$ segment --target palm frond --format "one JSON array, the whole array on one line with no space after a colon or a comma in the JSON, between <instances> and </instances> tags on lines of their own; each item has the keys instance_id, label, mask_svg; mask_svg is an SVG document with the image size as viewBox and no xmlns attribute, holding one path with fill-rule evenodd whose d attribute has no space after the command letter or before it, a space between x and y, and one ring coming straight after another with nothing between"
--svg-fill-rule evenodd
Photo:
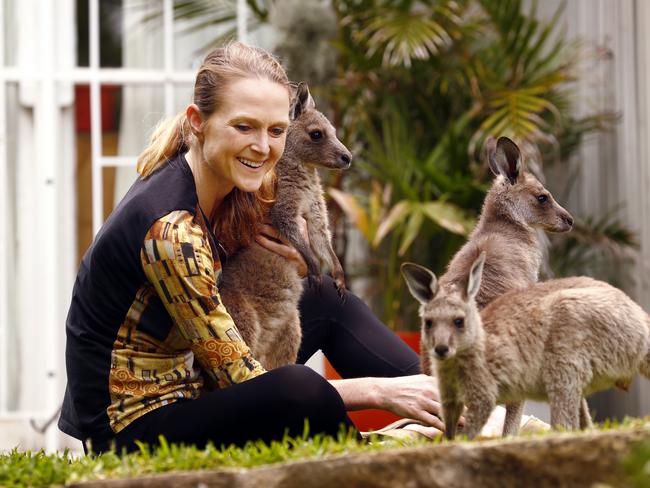
<instances>
[{"instance_id":1,"label":"palm frond","mask_svg":"<svg viewBox=\"0 0 650 488\"><path fill-rule=\"evenodd\" d=\"M550 252L550 267L557 276L584 275L590 275L622 286L630 281L629 275L630 265L639 247L638 237L634 231L616 219L618 208L610 210L604 217L598 219L591 217L576 219L574 229L569 233L558 236L554 239Z\"/></svg>"},{"instance_id":2,"label":"palm frond","mask_svg":"<svg viewBox=\"0 0 650 488\"><path fill-rule=\"evenodd\" d=\"M456 1L446 1L431 5L425 2L402 2L401 8L397 8L393 5L384 5L362 12L357 10L343 19L343 24L360 26L354 36L359 44L365 46L366 57L371 58L379 53L384 67L402 66L409 69L415 60L427 60L437 55L451 45L461 20L461 9Z\"/></svg>"}]
</instances>

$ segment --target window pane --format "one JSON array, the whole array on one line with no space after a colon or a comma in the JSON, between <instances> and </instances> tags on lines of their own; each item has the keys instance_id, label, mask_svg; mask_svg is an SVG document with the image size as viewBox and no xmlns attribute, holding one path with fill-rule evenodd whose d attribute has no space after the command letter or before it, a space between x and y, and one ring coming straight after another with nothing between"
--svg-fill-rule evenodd
<instances>
[{"instance_id":1,"label":"window pane","mask_svg":"<svg viewBox=\"0 0 650 488\"><path fill-rule=\"evenodd\" d=\"M4 336L7 342L1 346L0 354L7 354L2 363L7 370L0 371L0 381L6 395L7 403L0 408L9 411L15 411L19 408L21 387L20 382L20 353L19 326L17 306L17 298L15 284L17 280L16 269L17 243L17 195L16 190L18 177L17 173L18 149L18 124L7 123L6 128L6 134L0 134L4 139L5 144L0 144L0 148L6 157L6 180L1 182L4 202L8 206L5 210L8 219L3 222L4 226L6 239L1 245L7 267L5 277L6 283L11 284L7 289L2 301L6 300L6 307L4 315L8 322L0 324L4 329ZM6 84L6 106L0 108L5 111L4 115L7 121L11 120L20 111L18 88L17 84L10 83Z\"/></svg>"},{"instance_id":2,"label":"window pane","mask_svg":"<svg viewBox=\"0 0 650 488\"><path fill-rule=\"evenodd\" d=\"M0 20L3 24L4 36L3 43L4 41L4 66L16 66L17 62L16 58L17 52L17 30L18 24L15 20L15 8L16 10L15 0L1 0L3 3L3 16Z\"/></svg>"},{"instance_id":3,"label":"window pane","mask_svg":"<svg viewBox=\"0 0 650 488\"><path fill-rule=\"evenodd\" d=\"M163 0L124 0L123 15L124 34L122 46L123 62L124 67L143 69L162 69L164 61L163 12Z\"/></svg>"},{"instance_id":4,"label":"window pane","mask_svg":"<svg viewBox=\"0 0 650 488\"><path fill-rule=\"evenodd\" d=\"M186 83L175 85L174 90L174 98L173 113L177 113L186 109L187 105L193 102L193 84Z\"/></svg>"},{"instance_id":5,"label":"window pane","mask_svg":"<svg viewBox=\"0 0 650 488\"><path fill-rule=\"evenodd\" d=\"M99 62L101 67L117 67L122 66L124 11L122 0L99 0L99 40L100 58ZM76 0L77 40L77 65L83 67L90 66L90 33L89 0Z\"/></svg>"},{"instance_id":6,"label":"window pane","mask_svg":"<svg viewBox=\"0 0 650 488\"><path fill-rule=\"evenodd\" d=\"M106 218L134 180L136 176L135 167L137 156L145 146L152 129L164 115L164 90L162 86L142 85L101 85L101 96L102 152L103 156L128 156L133 158L133 166L128 168L117 168L111 167L102 169L103 217ZM76 85L75 90L75 106L77 161L77 232L79 247L78 259L82 257L92 239L92 182L90 92L88 85Z\"/></svg>"}]
</instances>

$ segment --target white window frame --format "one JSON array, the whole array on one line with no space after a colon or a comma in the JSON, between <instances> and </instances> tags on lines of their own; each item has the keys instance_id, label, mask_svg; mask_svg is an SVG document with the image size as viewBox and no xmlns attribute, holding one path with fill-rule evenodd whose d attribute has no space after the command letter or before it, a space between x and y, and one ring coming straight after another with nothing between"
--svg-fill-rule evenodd
<instances>
[{"instance_id":1,"label":"white window frame","mask_svg":"<svg viewBox=\"0 0 650 488\"><path fill-rule=\"evenodd\" d=\"M0 0L0 244L0 367L0 431L4 421L15 421L28 428L27 419L43 420L55 413L62 399L64 382L62 337L64 320L71 291L70 279L60 277L60 254L68 242L56 242L48 249L34 287L43 290L43 299L33 307L39 308L41 339L48 345L46 357L28 358L23 362L38 361L39 367L35 380L42 389L42 401L37 409L8 411L8 349L9 313L11 278L8 245L14 238L9 227L11 203L6 192L2 191L9 182L7 154L7 88L9 84L28 85L33 94L34 152L42 162L33 184L43 185L38 204L51 217L42 219L46 226L42 231L45 235L55 236L54 241L65 241L68 236L61 236L56 227L56 218L74 219L74 194L63 194L56 176L57 125L62 115L59 92L68 90L71 105L73 85L86 84L90 86L90 105L93 236L97 233L103 222L103 167L134 167L138 155L114 157L102 155L101 103L100 94L102 84L164 86L164 113L171 116L174 105L174 87L194 83L195 71L174 69L174 33L173 0L161 0L163 8L163 69L100 68L99 21L99 0L89 0L89 67L64 68L55 65L55 21L63 3L70 9L64 23L74 32L74 0L67 0L59 4L50 1L24 0L20 8L28 9L38 16L38 23L25 25L39 44L37 49L44 54L37 69L5 65L5 2ZM245 42L247 36L246 23L247 9L246 0L237 0L237 38ZM59 447L61 438L56 428L51 427L46 434L43 447L53 452ZM71 215L55 215L62 199L66 201L64 207L72 209ZM60 162L73 172L74 158ZM68 274L73 277L76 270L70 269ZM42 371L48 371L44 379Z\"/></svg>"}]
</instances>

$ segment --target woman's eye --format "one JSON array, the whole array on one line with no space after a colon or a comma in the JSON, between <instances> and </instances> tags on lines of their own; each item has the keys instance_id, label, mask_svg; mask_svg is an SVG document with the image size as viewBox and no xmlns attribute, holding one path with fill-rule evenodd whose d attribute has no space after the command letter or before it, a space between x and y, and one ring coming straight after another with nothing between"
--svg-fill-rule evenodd
<instances>
[{"instance_id":1,"label":"woman's eye","mask_svg":"<svg viewBox=\"0 0 650 488\"><path fill-rule=\"evenodd\" d=\"M542 194L537 197L538 202L544 204L542 203L546 203L548 201L548 197L547 196Z\"/></svg>"},{"instance_id":2,"label":"woman's eye","mask_svg":"<svg viewBox=\"0 0 650 488\"><path fill-rule=\"evenodd\" d=\"M270 130L271 134L275 137L279 137L283 135L285 131L284 129L280 128L274 128Z\"/></svg>"},{"instance_id":3,"label":"woman's eye","mask_svg":"<svg viewBox=\"0 0 650 488\"><path fill-rule=\"evenodd\" d=\"M313 131L309 133L309 134L312 140L318 140L322 139L323 135L321 131Z\"/></svg>"},{"instance_id":4,"label":"woman's eye","mask_svg":"<svg viewBox=\"0 0 650 488\"><path fill-rule=\"evenodd\" d=\"M248 132L251 128L251 127L245 124L238 124L234 126L236 129L242 132Z\"/></svg>"},{"instance_id":5,"label":"woman's eye","mask_svg":"<svg viewBox=\"0 0 650 488\"><path fill-rule=\"evenodd\" d=\"M464 326L464 319L460 318L456 318L454 321L454 325L458 328L463 328Z\"/></svg>"}]
</instances>

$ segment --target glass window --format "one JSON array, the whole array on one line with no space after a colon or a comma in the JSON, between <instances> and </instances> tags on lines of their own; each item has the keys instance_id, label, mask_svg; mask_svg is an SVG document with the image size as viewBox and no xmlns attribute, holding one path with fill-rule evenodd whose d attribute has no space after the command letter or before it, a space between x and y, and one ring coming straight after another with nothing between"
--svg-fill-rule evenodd
<instances>
[{"instance_id":1,"label":"glass window","mask_svg":"<svg viewBox=\"0 0 650 488\"><path fill-rule=\"evenodd\" d=\"M16 9L15 0L0 0L3 3L0 6L3 10L0 20L2 23L2 30L4 31L3 42L4 48L3 57L5 66L16 66L17 62L16 56L17 54L17 30L18 24L15 20L15 11Z\"/></svg>"}]
</instances>

